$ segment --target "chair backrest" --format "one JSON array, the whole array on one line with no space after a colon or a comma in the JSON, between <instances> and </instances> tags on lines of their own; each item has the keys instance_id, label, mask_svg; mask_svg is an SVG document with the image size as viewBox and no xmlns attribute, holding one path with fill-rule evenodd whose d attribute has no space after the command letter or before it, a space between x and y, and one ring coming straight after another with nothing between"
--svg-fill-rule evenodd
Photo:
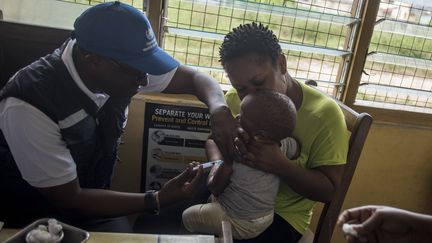
<instances>
[{"instance_id":1,"label":"chair backrest","mask_svg":"<svg viewBox=\"0 0 432 243\"><path fill-rule=\"evenodd\" d=\"M350 184L368 133L373 120L371 116L367 113L358 113L338 100L336 101L344 113L346 125L351 134L349 141L349 147L347 160L340 185L331 201L326 203L325 204L320 217L314 236L313 243L329 243L331 239L336 222L342 205Z\"/></svg>"}]
</instances>

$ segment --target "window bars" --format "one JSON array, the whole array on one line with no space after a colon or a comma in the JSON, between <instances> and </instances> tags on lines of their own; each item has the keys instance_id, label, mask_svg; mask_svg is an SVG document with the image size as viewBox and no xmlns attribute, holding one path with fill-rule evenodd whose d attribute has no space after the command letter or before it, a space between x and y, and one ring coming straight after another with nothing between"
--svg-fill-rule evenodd
<instances>
[{"instance_id":1,"label":"window bars","mask_svg":"<svg viewBox=\"0 0 432 243\"><path fill-rule=\"evenodd\" d=\"M312 79L317 81L320 89L338 98L342 95L347 80L347 73L363 5L363 0L167 0L163 38L161 45L164 49L185 64L208 73L217 79L226 90L229 86L229 82L219 62L218 50L226 33L240 24L255 21L269 26L279 39L284 52L287 56L288 68L291 75L301 81ZM355 104L383 108L432 113L432 2L421 0L382 0L380 6L376 23L355 102ZM105 1L103 0L60 0L60 1L91 5ZM124 2L144 10L146 0L124 0Z\"/></svg>"},{"instance_id":2,"label":"window bars","mask_svg":"<svg viewBox=\"0 0 432 243\"><path fill-rule=\"evenodd\" d=\"M356 27L359 22L359 7L362 1L352 0L325 0L272 1L264 0L257 1L235 0L169 0L167 11L163 47L167 51L182 62L203 71L207 72L214 77L222 84L228 86L229 82L218 60L219 56L218 51L224 36L233 28L240 24L254 22L261 22L269 27L279 39L283 50L287 57L288 69L291 75L301 81L312 79L316 80L321 89L337 97L342 93L346 78L345 74L352 52L352 40L355 36Z\"/></svg>"},{"instance_id":3,"label":"window bars","mask_svg":"<svg viewBox=\"0 0 432 243\"><path fill-rule=\"evenodd\" d=\"M383 0L381 2L373 34L365 67L365 72L362 76L356 100L356 104L399 110L403 110L427 113L432 113L432 14L432 5L431 1L413 0Z\"/></svg>"}]
</instances>

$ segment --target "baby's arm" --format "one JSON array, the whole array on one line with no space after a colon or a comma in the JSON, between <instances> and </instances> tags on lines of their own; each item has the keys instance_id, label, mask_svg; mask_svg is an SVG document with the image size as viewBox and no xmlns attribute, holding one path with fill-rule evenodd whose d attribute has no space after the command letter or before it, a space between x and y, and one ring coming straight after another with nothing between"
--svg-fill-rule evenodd
<instances>
[{"instance_id":1,"label":"baby's arm","mask_svg":"<svg viewBox=\"0 0 432 243\"><path fill-rule=\"evenodd\" d=\"M231 175L233 171L232 168L232 161L223 161L225 162L215 164L209 174L207 185L210 191L216 196L220 195L229 184ZM216 144L212 139L208 139L205 146L206 154L208 159L212 161L217 160L223 160L222 155Z\"/></svg>"}]
</instances>

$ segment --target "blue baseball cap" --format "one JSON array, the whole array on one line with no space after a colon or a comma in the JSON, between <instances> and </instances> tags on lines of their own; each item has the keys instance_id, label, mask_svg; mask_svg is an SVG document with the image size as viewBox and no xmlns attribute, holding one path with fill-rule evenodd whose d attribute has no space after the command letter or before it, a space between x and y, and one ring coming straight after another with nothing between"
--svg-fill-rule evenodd
<instances>
[{"instance_id":1,"label":"blue baseball cap","mask_svg":"<svg viewBox=\"0 0 432 243\"><path fill-rule=\"evenodd\" d=\"M75 20L72 38L75 38L77 45L85 50L114 60L132 67L143 72L155 75L163 74L173 69L180 63L164 51L158 45L154 33L149 22L144 13L132 6L117 1L102 3L91 7L84 12Z\"/></svg>"}]
</instances>

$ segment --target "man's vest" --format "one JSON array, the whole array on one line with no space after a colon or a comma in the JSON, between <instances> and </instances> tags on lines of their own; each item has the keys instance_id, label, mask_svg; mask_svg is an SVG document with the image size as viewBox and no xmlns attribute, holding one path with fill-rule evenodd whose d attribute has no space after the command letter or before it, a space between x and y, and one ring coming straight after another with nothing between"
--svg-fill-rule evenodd
<instances>
[{"instance_id":1,"label":"man's vest","mask_svg":"<svg viewBox=\"0 0 432 243\"><path fill-rule=\"evenodd\" d=\"M76 165L78 177L81 187L86 188L109 188L114 165L117 157L117 149L125 120L125 109L130 102L130 98L116 99L110 97L99 111L97 106L77 85L70 75L63 62L61 56L66 46L67 41L62 47L17 72L0 92L0 100L10 97L16 97L34 106L45 114L60 127L61 136L70 151ZM14 194L18 197L22 196L28 200L24 193L37 195L36 190L23 180L2 133L0 133L0 192L5 190ZM36 161L43 166L44 161ZM1 198L9 197L3 194ZM75 118L79 118L77 123ZM27 149L23 147L19 149Z\"/></svg>"}]
</instances>

